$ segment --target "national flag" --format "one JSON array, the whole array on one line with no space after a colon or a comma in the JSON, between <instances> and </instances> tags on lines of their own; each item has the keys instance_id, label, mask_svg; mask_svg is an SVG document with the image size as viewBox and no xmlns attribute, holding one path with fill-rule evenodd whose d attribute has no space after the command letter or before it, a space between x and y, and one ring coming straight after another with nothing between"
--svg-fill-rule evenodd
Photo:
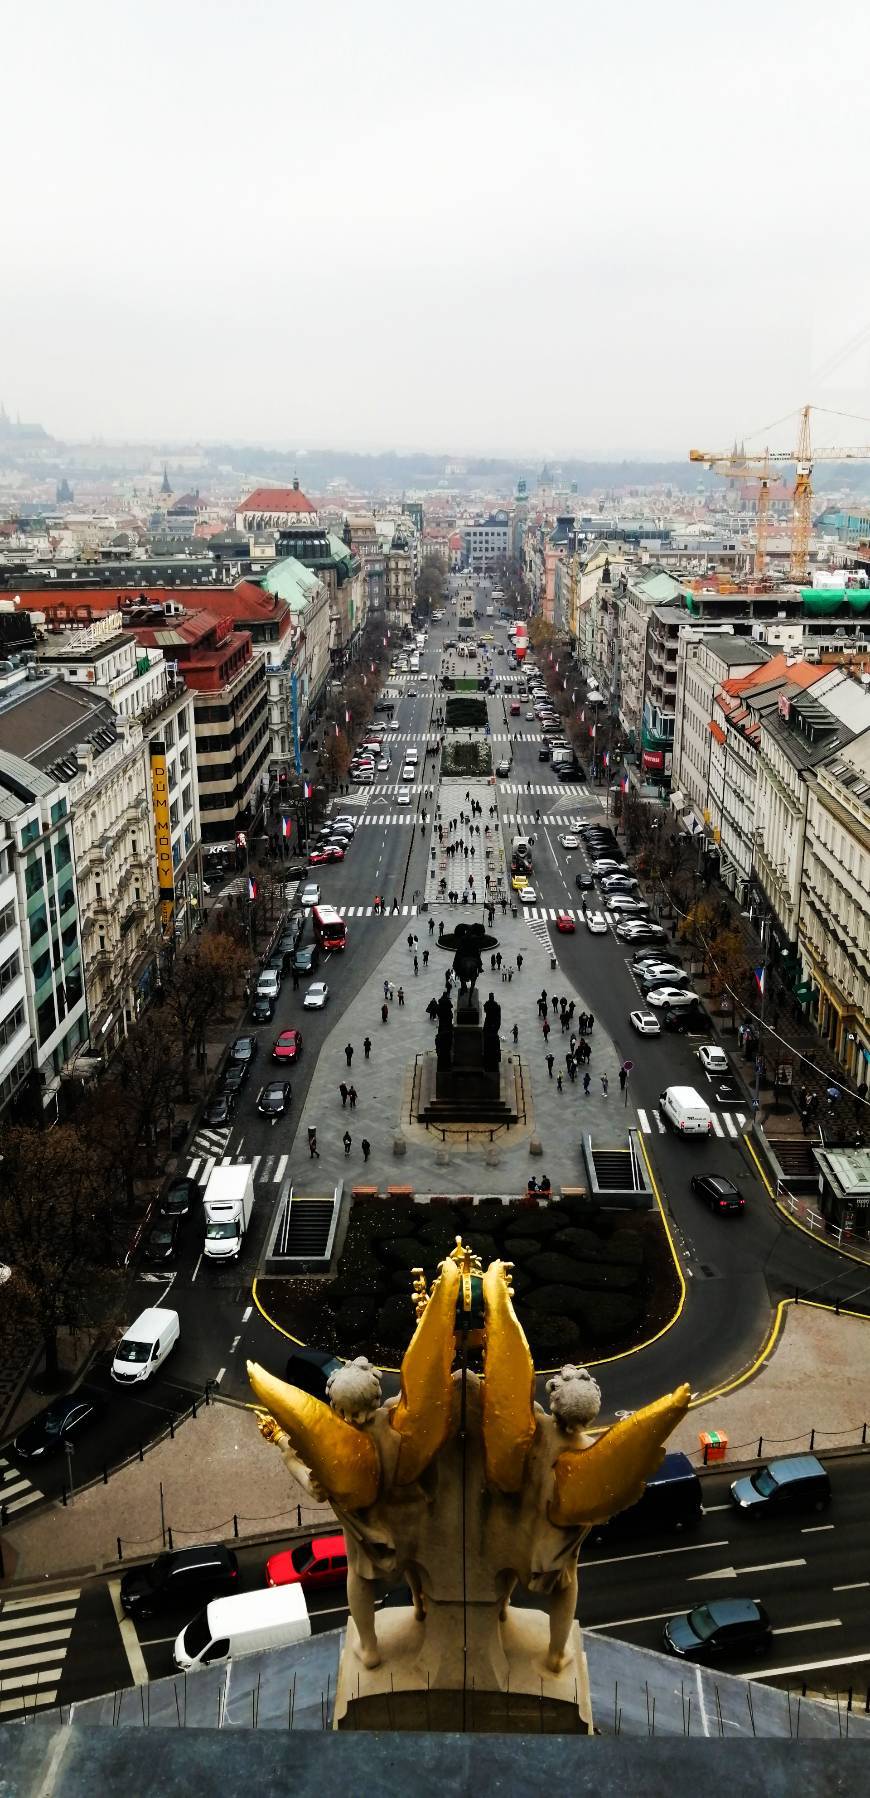
<instances>
[{"instance_id":1,"label":"national flag","mask_svg":"<svg viewBox=\"0 0 870 1798\"><path fill-rule=\"evenodd\" d=\"M620 787L623 792L627 792L629 783L627 774L624 774L620 782Z\"/></svg>"},{"instance_id":2,"label":"national flag","mask_svg":"<svg viewBox=\"0 0 870 1798\"><path fill-rule=\"evenodd\" d=\"M609 753L606 749L603 753L603 765L606 769L609 765Z\"/></svg>"},{"instance_id":3,"label":"national flag","mask_svg":"<svg viewBox=\"0 0 870 1798\"><path fill-rule=\"evenodd\" d=\"M308 780L303 780L303 800L310 800L313 796L313 783Z\"/></svg>"},{"instance_id":4,"label":"national flag","mask_svg":"<svg viewBox=\"0 0 870 1798\"><path fill-rule=\"evenodd\" d=\"M249 875L247 884L248 886L248 894L249 900L253 902L257 896L257 881Z\"/></svg>"},{"instance_id":5,"label":"national flag","mask_svg":"<svg viewBox=\"0 0 870 1798\"><path fill-rule=\"evenodd\" d=\"M291 835L292 829L291 819L287 815L282 815L281 821L282 837L287 838Z\"/></svg>"},{"instance_id":6,"label":"national flag","mask_svg":"<svg viewBox=\"0 0 870 1798\"><path fill-rule=\"evenodd\" d=\"M760 992L763 997L765 988L765 982L766 968L762 966L754 969L754 975Z\"/></svg>"},{"instance_id":7,"label":"national flag","mask_svg":"<svg viewBox=\"0 0 870 1798\"><path fill-rule=\"evenodd\" d=\"M349 725L351 721L351 714L349 708L345 707L345 722Z\"/></svg>"}]
</instances>

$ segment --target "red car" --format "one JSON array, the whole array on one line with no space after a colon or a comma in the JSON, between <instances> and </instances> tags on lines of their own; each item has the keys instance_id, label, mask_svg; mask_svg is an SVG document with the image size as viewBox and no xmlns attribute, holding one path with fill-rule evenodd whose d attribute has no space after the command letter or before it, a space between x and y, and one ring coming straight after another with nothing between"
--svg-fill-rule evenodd
<instances>
[{"instance_id":1,"label":"red car","mask_svg":"<svg viewBox=\"0 0 870 1798\"><path fill-rule=\"evenodd\" d=\"M559 933L574 933L576 929L575 919L567 912L561 910L557 912L556 921L556 928Z\"/></svg>"},{"instance_id":2,"label":"red car","mask_svg":"<svg viewBox=\"0 0 870 1798\"><path fill-rule=\"evenodd\" d=\"M339 1534L317 1537L271 1556L266 1565L266 1584L271 1587L300 1583L304 1589L344 1581L347 1573L347 1552L343 1534Z\"/></svg>"},{"instance_id":3,"label":"red car","mask_svg":"<svg viewBox=\"0 0 870 1798\"><path fill-rule=\"evenodd\" d=\"M332 858L325 847L312 849L308 855L308 864L311 866L323 864L329 862Z\"/></svg>"},{"instance_id":4,"label":"red car","mask_svg":"<svg viewBox=\"0 0 870 1798\"><path fill-rule=\"evenodd\" d=\"M302 1033L297 1029L288 1029L280 1033L274 1044L271 1058L277 1062L296 1062L301 1054L303 1045Z\"/></svg>"},{"instance_id":5,"label":"red car","mask_svg":"<svg viewBox=\"0 0 870 1798\"><path fill-rule=\"evenodd\" d=\"M338 843L327 843L324 853L325 859L329 862L339 862L344 860L345 855L345 851L342 845Z\"/></svg>"}]
</instances>

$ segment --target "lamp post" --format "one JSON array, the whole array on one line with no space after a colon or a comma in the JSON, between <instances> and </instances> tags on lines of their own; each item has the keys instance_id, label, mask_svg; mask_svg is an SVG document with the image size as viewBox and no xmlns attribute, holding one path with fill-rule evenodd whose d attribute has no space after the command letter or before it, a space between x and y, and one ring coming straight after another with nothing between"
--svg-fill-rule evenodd
<instances>
[{"instance_id":1,"label":"lamp post","mask_svg":"<svg viewBox=\"0 0 870 1798\"><path fill-rule=\"evenodd\" d=\"M761 1074L763 1063L763 1037L765 1017L769 937L770 915L768 914L761 922L762 962L760 986L761 998L759 1021L759 1039L756 1053L753 1101L753 1117L757 1117L760 1101Z\"/></svg>"}]
</instances>

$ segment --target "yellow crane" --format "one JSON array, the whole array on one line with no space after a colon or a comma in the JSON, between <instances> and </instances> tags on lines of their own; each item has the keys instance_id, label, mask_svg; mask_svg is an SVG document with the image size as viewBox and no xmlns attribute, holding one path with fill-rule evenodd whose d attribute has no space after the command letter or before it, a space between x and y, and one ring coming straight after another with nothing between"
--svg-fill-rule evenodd
<instances>
[{"instance_id":1,"label":"yellow crane","mask_svg":"<svg viewBox=\"0 0 870 1798\"><path fill-rule=\"evenodd\" d=\"M759 490L756 537L755 573L760 575L764 570L767 517L772 464L794 463L795 477L789 574L793 580L806 580L809 575L809 550L812 520L812 475L815 461L870 460L870 446L813 448L810 423L811 405L806 405L800 409L797 443L795 448L787 450L768 450L747 456L742 450L722 453L690 450L688 460L709 466L712 471L725 474L730 478L757 479L760 484Z\"/></svg>"}]
</instances>

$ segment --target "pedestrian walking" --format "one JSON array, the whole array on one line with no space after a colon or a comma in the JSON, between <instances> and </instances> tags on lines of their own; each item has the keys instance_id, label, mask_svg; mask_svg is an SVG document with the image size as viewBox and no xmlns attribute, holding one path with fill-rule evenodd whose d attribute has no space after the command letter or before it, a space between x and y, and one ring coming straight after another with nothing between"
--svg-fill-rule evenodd
<instances>
[{"instance_id":1,"label":"pedestrian walking","mask_svg":"<svg viewBox=\"0 0 870 1798\"><path fill-rule=\"evenodd\" d=\"M542 989L539 999L539 1009L543 1015L546 1013L548 1004L548 997L546 989Z\"/></svg>"},{"instance_id":2,"label":"pedestrian walking","mask_svg":"<svg viewBox=\"0 0 870 1798\"><path fill-rule=\"evenodd\" d=\"M357 1101L357 1093L355 1087L351 1084L348 1090L348 1095L351 1111L355 1108Z\"/></svg>"},{"instance_id":3,"label":"pedestrian walking","mask_svg":"<svg viewBox=\"0 0 870 1798\"><path fill-rule=\"evenodd\" d=\"M366 1035L363 1042L364 1056L365 1060L369 1061L372 1046L370 1038Z\"/></svg>"},{"instance_id":4,"label":"pedestrian walking","mask_svg":"<svg viewBox=\"0 0 870 1798\"><path fill-rule=\"evenodd\" d=\"M557 1077L556 1082L557 1088L560 1093L563 1091L563 1079L561 1071Z\"/></svg>"},{"instance_id":5,"label":"pedestrian walking","mask_svg":"<svg viewBox=\"0 0 870 1798\"><path fill-rule=\"evenodd\" d=\"M413 960L413 970L415 977L418 976L419 970L419 959L417 954L415 952Z\"/></svg>"},{"instance_id":6,"label":"pedestrian walking","mask_svg":"<svg viewBox=\"0 0 870 1798\"><path fill-rule=\"evenodd\" d=\"M346 1063L349 1070L351 1068L354 1052L353 1045L348 1043L345 1047L344 1051L346 1058Z\"/></svg>"},{"instance_id":7,"label":"pedestrian walking","mask_svg":"<svg viewBox=\"0 0 870 1798\"><path fill-rule=\"evenodd\" d=\"M584 1096L588 1097L590 1089L591 1079L589 1072L588 1071L584 1073L583 1080L583 1084Z\"/></svg>"},{"instance_id":8,"label":"pedestrian walking","mask_svg":"<svg viewBox=\"0 0 870 1798\"><path fill-rule=\"evenodd\" d=\"M575 1000L570 1000L568 1010L570 1019L573 1019L574 1014L575 1010Z\"/></svg>"},{"instance_id":9,"label":"pedestrian walking","mask_svg":"<svg viewBox=\"0 0 870 1798\"><path fill-rule=\"evenodd\" d=\"M495 961L496 968L500 970L502 965L502 955L500 951L496 953Z\"/></svg>"},{"instance_id":10,"label":"pedestrian walking","mask_svg":"<svg viewBox=\"0 0 870 1798\"><path fill-rule=\"evenodd\" d=\"M515 1023L512 1028L512 1034L515 1047L518 1043L519 1026Z\"/></svg>"},{"instance_id":11,"label":"pedestrian walking","mask_svg":"<svg viewBox=\"0 0 870 1798\"><path fill-rule=\"evenodd\" d=\"M430 917L428 924L428 932L430 937L434 934L435 926L435 919Z\"/></svg>"},{"instance_id":12,"label":"pedestrian walking","mask_svg":"<svg viewBox=\"0 0 870 1798\"><path fill-rule=\"evenodd\" d=\"M559 998L554 994L551 1001L552 1009L554 1015L558 1012L559 1006Z\"/></svg>"},{"instance_id":13,"label":"pedestrian walking","mask_svg":"<svg viewBox=\"0 0 870 1798\"><path fill-rule=\"evenodd\" d=\"M523 964L523 956L521 952L518 952L516 959L516 968L517 972L520 972Z\"/></svg>"},{"instance_id":14,"label":"pedestrian walking","mask_svg":"<svg viewBox=\"0 0 870 1798\"><path fill-rule=\"evenodd\" d=\"M542 1026L542 1031L545 1041L548 1042L550 1031L550 1025L548 1020L545 1016Z\"/></svg>"},{"instance_id":15,"label":"pedestrian walking","mask_svg":"<svg viewBox=\"0 0 870 1798\"><path fill-rule=\"evenodd\" d=\"M390 995L390 983L389 979L385 979L383 985L384 999L388 999Z\"/></svg>"},{"instance_id":16,"label":"pedestrian walking","mask_svg":"<svg viewBox=\"0 0 870 1798\"><path fill-rule=\"evenodd\" d=\"M587 1015L586 1019L585 1034L591 1034L594 1026L594 1017L591 1013Z\"/></svg>"},{"instance_id":17,"label":"pedestrian walking","mask_svg":"<svg viewBox=\"0 0 870 1798\"><path fill-rule=\"evenodd\" d=\"M404 1006L405 1001L404 996L404 991L402 986L399 986L397 993L398 1004L400 1008Z\"/></svg>"},{"instance_id":18,"label":"pedestrian walking","mask_svg":"<svg viewBox=\"0 0 870 1798\"><path fill-rule=\"evenodd\" d=\"M552 1079L553 1075L554 1057L552 1053L548 1053L545 1059L547 1065L549 1078Z\"/></svg>"},{"instance_id":19,"label":"pedestrian walking","mask_svg":"<svg viewBox=\"0 0 870 1798\"><path fill-rule=\"evenodd\" d=\"M444 934L444 924L443 920L439 920L438 933L438 937L439 943L442 938Z\"/></svg>"},{"instance_id":20,"label":"pedestrian walking","mask_svg":"<svg viewBox=\"0 0 870 1798\"><path fill-rule=\"evenodd\" d=\"M317 1146L317 1134L316 1127L308 1127L307 1132L307 1136L310 1158L320 1158Z\"/></svg>"},{"instance_id":21,"label":"pedestrian walking","mask_svg":"<svg viewBox=\"0 0 870 1798\"><path fill-rule=\"evenodd\" d=\"M371 1150L371 1146L370 1142L367 1138L363 1137L361 1141L361 1147L365 1163L369 1162L368 1161Z\"/></svg>"},{"instance_id":22,"label":"pedestrian walking","mask_svg":"<svg viewBox=\"0 0 870 1798\"><path fill-rule=\"evenodd\" d=\"M491 955L491 972L495 973L496 963L496 957L494 951Z\"/></svg>"},{"instance_id":23,"label":"pedestrian walking","mask_svg":"<svg viewBox=\"0 0 870 1798\"><path fill-rule=\"evenodd\" d=\"M348 1087L346 1083L342 1081L339 1086L339 1090L342 1103L342 1108L346 1107L348 1095Z\"/></svg>"},{"instance_id":24,"label":"pedestrian walking","mask_svg":"<svg viewBox=\"0 0 870 1798\"><path fill-rule=\"evenodd\" d=\"M352 1139L348 1131L345 1131L343 1139L345 1158L348 1158L350 1154L352 1143Z\"/></svg>"},{"instance_id":25,"label":"pedestrian walking","mask_svg":"<svg viewBox=\"0 0 870 1798\"><path fill-rule=\"evenodd\" d=\"M389 1008L386 1002L384 1002L381 1009L381 1015L382 1023L385 1024L388 1022L389 1014Z\"/></svg>"},{"instance_id":26,"label":"pedestrian walking","mask_svg":"<svg viewBox=\"0 0 870 1798\"><path fill-rule=\"evenodd\" d=\"M564 1035L568 1029L569 1020L567 1010L565 1010L560 1013L561 1030Z\"/></svg>"},{"instance_id":27,"label":"pedestrian walking","mask_svg":"<svg viewBox=\"0 0 870 1798\"><path fill-rule=\"evenodd\" d=\"M576 1074L576 1068L573 1054L569 1052L565 1055L566 1071L570 1080L574 1082Z\"/></svg>"},{"instance_id":28,"label":"pedestrian walking","mask_svg":"<svg viewBox=\"0 0 870 1798\"><path fill-rule=\"evenodd\" d=\"M601 1082L602 1094L604 1097L608 1096L609 1082L608 1075L604 1072L600 1077Z\"/></svg>"},{"instance_id":29,"label":"pedestrian walking","mask_svg":"<svg viewBox=\"0 0 870 1798\"><path fill-rule=\"evenodd\" d=\"M409 952L413 950L413 933L408 933L407 941Z\"/></svg>"},{"instance_id":30,"label":"pedestrian walking","mask_svg":"<svg viewBox=\"0 0 870 1798\"><path fill-rule=\"evenodd\" d=\"M628 1072L624 1066L619 1069L619 1079L620 1089L624 1093L628 1078Z\"/></svg>"}]
</instances>

